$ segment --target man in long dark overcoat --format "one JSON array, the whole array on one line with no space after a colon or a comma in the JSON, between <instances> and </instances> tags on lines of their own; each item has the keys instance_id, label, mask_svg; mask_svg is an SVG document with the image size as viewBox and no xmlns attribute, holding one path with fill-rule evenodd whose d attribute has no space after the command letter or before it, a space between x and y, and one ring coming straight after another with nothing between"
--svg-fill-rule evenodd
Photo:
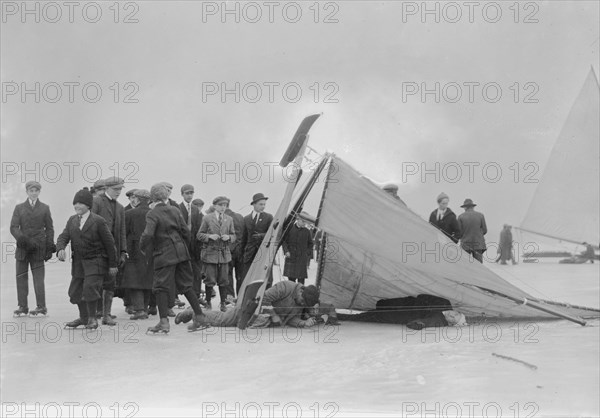
<instances>
[{"instance_id":1,"label":"man in long dark overcoat","mask_svg":"<svg viewBox=\"0 0 600 418\"><path fill-rule=\"evenodd\" d=\"M141 252L140 241L141 237L146 225L146 215L150 210L149 206L150 192L144 189L136 189L133 195L133 199L134 208L125 212L125 219L127 239L127 247L129 250L129 257L124 269L123 276L122 287L128 291L133 305L134 313L129 319L135 320L148 318L148 310L153 280L153 263L150 250L146 255Z\"/></svg>"},{"instance_id":2,"label":"man in long dark overcoat","mask_svg":"<svg viewBox=\"0 0 600 418\"><path fill-rule=\"evenodd\" d=\"M290 226L288 231L286 231L282 244L283 251L285 255L285 262L283 275L291 281L297 281L303 285L308 275L307 269L309 262L313 257L313 244L312 233L306 226L302 218L297 217L296 221Z\"/></svg>"}]
</instances>

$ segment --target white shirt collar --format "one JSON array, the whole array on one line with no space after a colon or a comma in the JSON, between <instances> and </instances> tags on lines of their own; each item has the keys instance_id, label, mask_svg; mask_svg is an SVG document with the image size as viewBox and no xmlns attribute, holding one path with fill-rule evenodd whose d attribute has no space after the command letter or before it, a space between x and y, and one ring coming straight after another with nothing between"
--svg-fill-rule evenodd
<instances>
[{"instance_id":1,"label":"white shirt collar","mask_svg":"<svg viewBox=\"0 0 600 418\"><path fill-rule=\"evenodd\" d=\"M115 200L109 196L109 194L105 193L105 196L111 201Z\"/></svg>"},{"instance_id":2,"label":"white shirt collar","mask_svg":"<svg viewBox=\"0 0 600 418\"><path fill-rule=\"evenodd\" d=\"M29 197L28 199L31 207L31 205L33 205L37 204L38 199L34 200L36 201L30 199Z\"/></svg>"},{"instance_id":3,"label":"white shirt collar","mask_svg":"<svg viewBox=\"0 0 600 418\"><path fill-rule=\"evenodd\" d=\"M254 210L252 212L252 219L256 219L255 218L257 215L260 216L260 213L259 213Z\"/></svg>"},{"instance_id":4,"label":"white shirt collar","mask_svg":"<svg viewBox=\"0 0 600 418\"><path fill-rule=\"evenodd\" d=\"M84 228L83 227L90 215L91 211L88 210L83 216L82 214L80 225L80 229Z\"/></svg>"}]
</instances>

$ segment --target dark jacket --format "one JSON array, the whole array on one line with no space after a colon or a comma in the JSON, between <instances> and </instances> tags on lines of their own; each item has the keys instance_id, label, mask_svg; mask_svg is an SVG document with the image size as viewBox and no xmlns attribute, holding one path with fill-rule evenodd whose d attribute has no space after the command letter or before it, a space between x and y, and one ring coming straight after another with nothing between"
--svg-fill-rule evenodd
<instances>
[{"instance_id":1,"label":"dark jacket","mask_svg":"<svg viewBox=\"0 0 600 418\"><path fill-rule=\"evenodd\" d=\"M145 230L142 234L140 242L140 246L143 252L147 254L152 253L154 260L154 269L177 264L190 260L188 245L190 237L190 231L184 221L179 208L159 202L154 208L147 213Z\"/></svg>"},{"instance_id":2,"label":"dark jacket","mask_svg":"<svg viewBox=\"0 0 600 418\"><path fill-rule=\"evenodd\" d=\"M454 243L458 243L461 235L461 231L455 213L449 208L447 208L441 220L437 220L437 208L431 213L429 218L429 222L447 235Z\"/></svg>"},{"instance_id":3,"label":"dark jacket","mask_svg":"<svg viewBox=\"0 0 600 418\"><path fill-rule=\"evenodd\" d=\"M10 232L17 241L17 248L15 254L16 260L22 260L29 259L35 261L40 261L45 260L47 253L55 253L53 221L50 212L49 206L43 203L38 199L33 209L28 200L15 206L10 226Z\"/></svg>"},{"instance_id":4,"label":"dark jacket","mask_svg":"<svg viewBox=\"0 0 600 418\"><path fill-rule=\"evenodd\" d=\"M236 238L235 242L230 244L230 250L232 254L232 258L238 256L238 257L243 256L242 240L244 228L244 217L240 214L235 212L228 208L224 213L231 217L233 221Z\"/></svg>"},{"instance_id":5,"label":"dark jacket","mask_svg":"<svg viewBox=\"0 0 600 418\"><path fill-rule=\"evenodd\" d=\"M72 269L72 275L75 277L83 277L82 262L87 264L86 274L97 274L102 275L107 273L105 270L106 262L97 263L95 260L101 259L108 260L108 267L117 267L117 254L115 250L114 240L105 220L101 216L91 213L80 231L79 226L79 219L76 214L70 217L63 231L59 236L57 240L57 251L64 250L67 245L71 243L72 256L73 260Z\"/></svg>"},{"instance_id":6,"label":"dark jacket","mask_svg":"<svg viewBox=\"0 0 600 418\"><path fill-rule=\"evenodd\" d=\"M129 257L125 265L121 287L125 288L142 289L152 289L153 267L151 257L142 253L140 245L141 236L145 229L146 223L146 216L150 209L147 203L141 203L132 209L125 212L125 218L127 242L127 247L129 250ZM152 255L149 250L148 254Z\"/></svg>"},{"instance_id":7,"label":"dark jacket","mask_svg":"<svg viewBox=\"0 0 600 418\"><path fill-rule=\"evenodd\" d=\"M93 203L92 212L99 215L105 219L114 239L117 255L119 255L123 252L127 252L126 240L125 217L125 212L123 206L116 200L111 201L105 194L94 197Z\"/></svg>"},{"instance_id":8,"label":"dark jacket","mask_svg":"<svg viewBox=\"0 0 600 418\"><path fill-rule=\"evenodd\" d=\"M197 206L191 204L191 221L190 250L192 259L199 260L201 256L201 243L198 242L196 238L199 229L203 219L203 215ZM186 224L188 224L188 211L184 202L179 204L182 215Z\"/></svg>"},{"instance_id":9,"label":"dark jacket","mask_svg":"<svg viewBox=\"0 0 600 418\"><path fill-rule=\"evenodd\" d=\"M218 212L212 212L204 217L196 238L202 243L202 255L201 259L203 263L220 264L230 263L231 259L230 245L235 242L236 238L235 231L232 218L224 213L220 226L217 218ZM229 241L216 240L210 240L208 236L212 234L222 235L226 234L231 236Z\"/></svg>"},{"instance_id":10,"label":"dark jacket","mask_svg":"<svg viewBox=\"0 0 600 418\"><path fill-rule=\"evenodd\" d=\"M308 278L307 268L309 260L313 258L313 245L312 232L305 227L299 228L294 223L287 232L283 240L282 245L284 253L289 252L291 257L286 258L285 261L283 276L290 278Z\"/></svg>"},{"instance_id":11,"label":"dark jacket","mask_svg":"<svg viewBox=\"0 0 600 418\"><path fill-rule=\"evenodd\" d=\"M302 284L286 280L285 280L277 283L265 291L262 303L263 306L273 306L275 312L281 319L282 326L288 325L293 326L297 326L301 320L301 315L304 309L304 306L298 305L295 300L300 293L303 287Z\"/></svg>"},{"instance_id":12,"label":"dark jacket","mask_svg":"<svg viewBox=\"0 0 600 418\"><path fill-rule=\"evenodd\" d=\"M485 250L486 248L485 240L484 236L487 232L487 228L484 216L482 213L473 210L471 211L466 211L458 216L458 221L462 236L461 237L461 245L464 250Z\"/></svg>"},{"instance_id":13,"label":"dark jacket","mask_svg":"<svg viewBox=\"0 0 600 418\"><path fill-rule=\"evenodd\" d=\"M244 252L244 262L247 263L252 262L273 219L273 215L263 212L259 214L259 218L256 223L252 218L252 213L244 217L244 226L242 240L241 244Z\"/></svg>"}]
</instances>

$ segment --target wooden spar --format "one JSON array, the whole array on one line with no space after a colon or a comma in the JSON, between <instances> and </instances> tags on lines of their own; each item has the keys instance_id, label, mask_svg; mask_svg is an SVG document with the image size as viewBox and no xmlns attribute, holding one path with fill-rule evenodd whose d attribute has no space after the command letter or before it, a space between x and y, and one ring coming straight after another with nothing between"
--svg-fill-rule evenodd
<instances>
[{"instance_id":1,"label":"wooden spar","mask_svg":"<svg viewBox=\"0 0 600 418\"><path fill-rule=\"evenodd\" d=\"M249 283L259 281L263 282L257 294L262 302L262 296L265 291L279 245L279 241L281 237L283 222L287 216L294 190L296 188L301 171L301 165L308 140L308 132L314 123L322 114L316 114L307 117L302 121L287 149L279 165L286 168L293 161L293 173L286 187L285 193L271 224L265 235L251 266L248 271L238 294L238 299L237 306L243 307L245 290ZM260 310L260 303L256 310Z\"/></svg>"},{"instance_id":2,"label":"wooden spar","mask_svg":"<svg viewBox=\"0 0 600 418\"><path fill-rule=\"evenodd\" d=\"M532 300L523 297L521 298L515 297L490 289L482 287L476 285L468 284L463 283L463 285L473 287L483 291L495 294L513 301L516 303L536 309L561 318L574 322L583 326L584 326L588 323L581 319L555 310L547 307L542 304Z\"/></svg>"},{"instance_id":3,"label":"wooden spar","mask_svg":"<svg viewBox=\"0 0 600 418\"><path fill-rule=\"evenodd\" d=\"M570 239L555 236L523 228L515 226L513 228L526 232L532 233L538 235L557 240L581 245L582 243L581 241L577 241ZM595 248L598 248L598 246L591 245Z\"/></svg>"}]
</instances>

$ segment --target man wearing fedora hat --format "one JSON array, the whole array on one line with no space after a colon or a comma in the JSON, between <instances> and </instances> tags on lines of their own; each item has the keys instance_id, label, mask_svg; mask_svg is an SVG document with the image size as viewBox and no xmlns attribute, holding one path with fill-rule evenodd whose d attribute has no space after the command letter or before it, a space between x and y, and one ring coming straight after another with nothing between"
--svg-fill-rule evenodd
<instances>
[{"instance_id":1,"label":"man wearing fedora hat","mask_svg":"<svg viewBox=\"0 0 600 418\"><path fill-rule=\"evenodd\" d=\"M474 206L478 206L470 199L466 199L461 207L465 210L458 218L459 227L462 235L460 242L463 249L481 263L483 263L483 254L486 250L485 240L484 236L487 232L487 228L484 216L483 214L474 210Z\"/></svg>"},{"instance_id":2,"label":"man wearing fedora hat","mask_svg":"<svg viewBox=\"0 0 600 418\"><path fill-rule=\"evenodd\" d=\"M119 269L124 268L127 258L125 214L124 208L117 200L124 186L124 180L118 177L112 177L105 179L106 192L102 195L94 197L93 202L92 212L99 215L105 219L112 234L115 244L119 261ZM98 310L101 311L102 320L102 324L107 325L117 325L111 314L112 303L116 288L117 277L107 274L103 283L103 293L102 298L99 302ZM125 306L129 305L128 301L124 300Z\"/></svg>"},{"instance_id":3,"label":"man wearing fedora hat","mask_svg":"<svg viewBox=\"0 0 600 418\"><path fill-rule=\"evenodd\" d=\"M253 206L252 212L248 215L244 217L244 226L241 246L243 249L244 275L241 282L237 282L238 291L249 270L256 255L259 249L263 239L271 224L273 217L271 214L264 212L268 197L265 197L263 193L255 193L250 204Z\"/></svg>"},{"instance_id":4,"label":"man wearing fedora hat","mask_svg":"<svg viewBox=\"0 0 600 418\"><path fill-rule=\"evenodd\" d=\"M49 206L41 202L38 198L42 185L36 181L28 181L25 186L28 197L26 201L17 205L14 210L10 225L10 231L17 242L17 246L15 254L16 264L16 274L18 309L14 312L15 316L25 315L29 313L28 304L28 271L31 267L37 308L30 312L31 315L47 314L44 279L45 279L45 261L49 260L55 251L53 222Z\"/></svg>"},{"instance_id":5,"label":"man wearing fedora hat","mask_svg":"<svg viewBox=\"0 0 600 418\"><path fill-rule=\"evenodd\" d=\"M225 303L227 295L227 288L229 281L229 264L231 260L230 244L236 240L235 231L232 218L224 213L229 203L229 198L220 195L213 200L213 206L215 210L204 217L196 237L202 244L201 256L205 278L206 301L209 307L211 306L212 290L215 285L219 286L220 300L221 300L220 307L221 311L225 311Z\"/></svg>"}]
</instances>

